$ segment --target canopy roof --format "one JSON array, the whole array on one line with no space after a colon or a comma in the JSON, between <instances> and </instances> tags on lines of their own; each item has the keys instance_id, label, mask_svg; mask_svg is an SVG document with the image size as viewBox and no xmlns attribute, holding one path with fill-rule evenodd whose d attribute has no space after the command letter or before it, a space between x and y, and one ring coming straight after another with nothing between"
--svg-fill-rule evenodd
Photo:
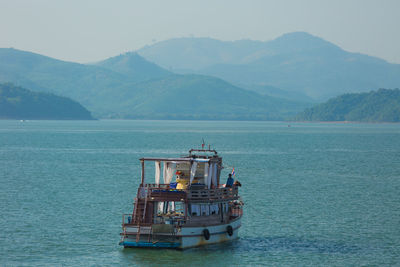
<instances>
[{"instance_id":1,"label":"canopy roof","mask_svg":"<svg viewBox=\"0 0 400 267\"><path fill-rule=\"evenodd\" d=\"M189 162L193 161L198 162L208 162L213 159L218 158L218 154L216 150L206 149L191 149L189 152L189 156L180 158L169 158L149 157L145 157L140 159L140 161L156 161L175 162ZM205 154L192 154L194 152L198 152L203 153ZM213 152L213 155L208 154Z\"/></svg>"},{"instance_id":2,"label":"canopy roof","mask_svg":"<svg viewBox=\"0 0 400 267\"><path fill-rule=\"evenodd\" d=\"M142 158L139 160L144 161L159 161L176 162L188 162L192 161L199 162L208 162L211 160L208 158L155 158L151 157L153 158Z\"/></svg>"}]
</instances>

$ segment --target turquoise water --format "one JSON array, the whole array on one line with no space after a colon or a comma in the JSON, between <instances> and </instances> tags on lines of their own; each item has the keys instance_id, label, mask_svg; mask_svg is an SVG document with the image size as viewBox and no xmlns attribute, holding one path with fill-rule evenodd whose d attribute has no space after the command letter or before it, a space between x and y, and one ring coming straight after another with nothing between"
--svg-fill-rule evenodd
<instances>
[{"instance_id":1,"label":"turquoise water","mask_svg":"<svg viewBox=\"0 0 400 267\"><path fill-rule=\"evenodd\" d=\"M314 124L293 123L290 128L286 123L268 122L213 122L165 121L0 121L0 265L55 266L63 265L72 266L112 265L139 266L155 265L194 266L255 266L259 265L278 266L369 266L373 265L386 266L400 265L400 124ZM237 179L242 183L241 193L246 205L238 242L180 251L170 250L124 249L118 245L122 214L132 211L132 203L140 178L139 156L178 156L201 144L202 137L224 157L224 178L234 165Z\"/></svg>"}]
</instances>

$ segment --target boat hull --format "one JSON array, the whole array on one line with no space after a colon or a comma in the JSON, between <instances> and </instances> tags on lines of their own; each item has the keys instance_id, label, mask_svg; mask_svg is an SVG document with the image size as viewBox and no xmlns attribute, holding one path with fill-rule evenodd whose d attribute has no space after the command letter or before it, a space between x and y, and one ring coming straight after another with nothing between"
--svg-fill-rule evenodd
<instances>
[{"instance_id":1,"label":"boat hull","mask_svg":"<svg viewBox=\"0 0 400 267\"><path fill-rule=\"evenodd\" d=\"M240 218L227 224L209 226L193 227L187 227L183 226L173 233L166 233L150 234L150 229L144 229L143 234L141 234L139 239L137 242L137 233L137 228L133 227L127 230L132 234L124 238L120 243L121 246L127 247L170 248L182 249L207 245L231 241L237 239L240 226L241 226L241 221ZM228 231L228 227L231 227L232 231ZM209 235L205 234L204 231L208 231Z\"/></svg>"}]
</instances>

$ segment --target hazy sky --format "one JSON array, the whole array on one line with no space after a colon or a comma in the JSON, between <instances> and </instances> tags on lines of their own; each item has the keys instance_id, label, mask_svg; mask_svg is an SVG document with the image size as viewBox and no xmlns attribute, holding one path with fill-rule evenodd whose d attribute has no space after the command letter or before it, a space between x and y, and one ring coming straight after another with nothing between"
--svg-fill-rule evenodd
<instances>
[{"instance_id":1,"label":"hazy sky","mask_svg":"<svg viewBox=\"0 0 400 267\"><path fill-rule=\"evenodd\" d=\"M265 41L273 39L285 33L296 31L305 31L338 45L347 51L364 53L382 58L393 63L400 63L400 0L275 0L245 0L241 1L229 0L200 0L196 1L184 0L145 1L65 0L0 0L0 47L12 47L42 54L64 60L79 62L92 62L140 48L147 44L176 37L210 37L222 40L252 39Z\"/></svg>"}]
</instances>

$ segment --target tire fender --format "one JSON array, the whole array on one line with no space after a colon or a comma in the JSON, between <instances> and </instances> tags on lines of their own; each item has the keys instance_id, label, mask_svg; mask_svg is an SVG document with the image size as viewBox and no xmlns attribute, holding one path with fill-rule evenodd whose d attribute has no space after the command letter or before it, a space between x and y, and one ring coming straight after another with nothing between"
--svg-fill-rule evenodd
<instances>
[{"instance_id":1,"label":"tire fender","mask_svg":"<svg viewBox=\"0 0 400 267\"><path fill-rule=\"evenodd\" d=\"M233 234L233 229L231 225L227 226L227 232L229 236L232 236Z\"/></svg>"},{"instance_id":2,"label":"tire fender","mask_svg":"<svg viewBox=\"0 0 400 267\"><path fill-rule=\"evenodd\" d=\"M210 238L210 233L208 229L204 229L203 232L202 232L205 239L205 240L209 240Z\"/></svg>"}]
</instances>

